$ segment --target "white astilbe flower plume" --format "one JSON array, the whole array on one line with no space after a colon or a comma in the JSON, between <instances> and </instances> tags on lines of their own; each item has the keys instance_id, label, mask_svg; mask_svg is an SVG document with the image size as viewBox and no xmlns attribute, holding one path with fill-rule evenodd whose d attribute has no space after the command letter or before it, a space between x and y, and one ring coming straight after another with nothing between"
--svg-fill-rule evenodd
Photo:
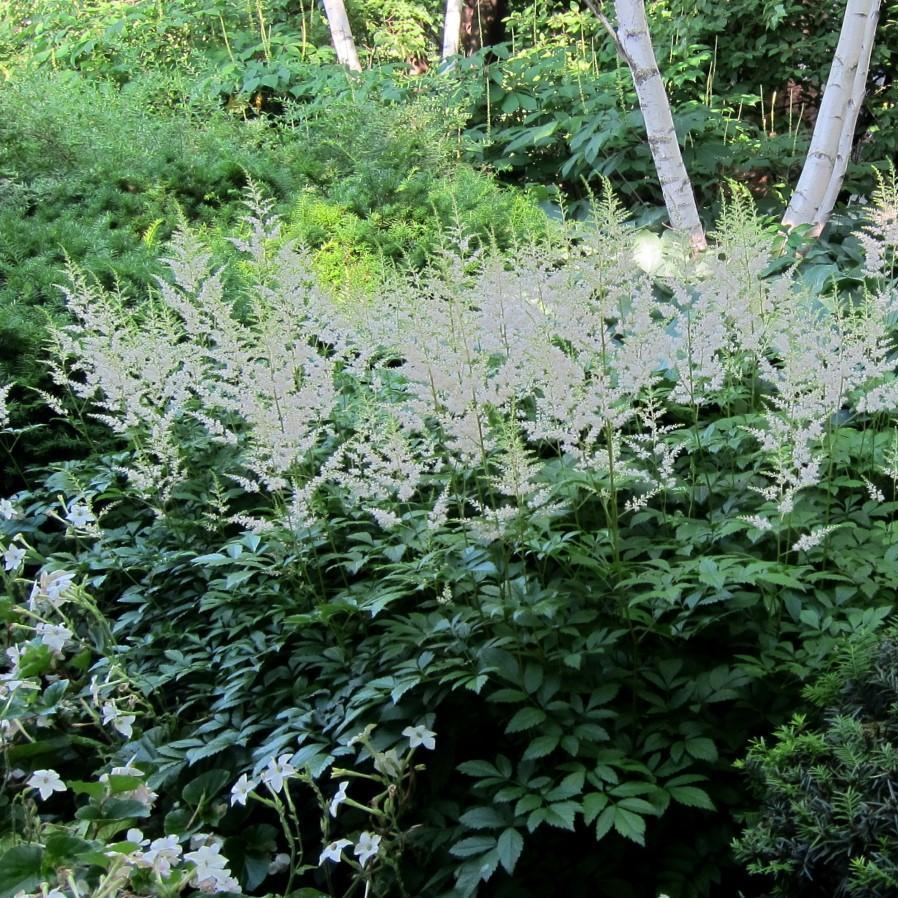
<instances>
[{"instance_id":1,"label":"white astilbe flower plume","mask_svg":"<svg viewBox=\"0 0 898 898\"><path fill-rule=\"evenodd\" d=\"M10 421L10 415L8 403L8 398L12 388L13 384L8 384L4 386L0 386L0 431L8 428Z\"/></svg>"}]
</instances>

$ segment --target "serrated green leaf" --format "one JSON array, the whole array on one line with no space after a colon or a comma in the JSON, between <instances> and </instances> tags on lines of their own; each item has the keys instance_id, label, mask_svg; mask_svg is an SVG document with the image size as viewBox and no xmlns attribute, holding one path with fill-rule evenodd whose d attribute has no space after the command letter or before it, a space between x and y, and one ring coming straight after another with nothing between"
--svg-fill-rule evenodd
<instances>
[{"instance_id":1,"label":"serrated green leaf","mask_svg":"<svg viewBox=\"0 0 898 898\"><path fill-rule=\"evenodd\" d=\"M488 807L484 806L471 809L460 816L460 822L469 828L474 829L485 829L498 828L504 825L508 822L503 814L493 807Z\"/></svg>"},{"instance_id":2,"label":"serrated green leaf","mask_svg":"<svg viewBox=\"0 0 898 898\"><path fill-rule=\"evenodd\" d=\"M500 777L500 773L494 765L484 760L474 760L461 763L457 769L461 772L467 775L480 778L491 777Z\"/></svg>"},{"instance_id":3,"label":"serrated green leaf","mask_svg":"<svg viewBox=\"0 0 898 898\"><path fill-rule=\"evenodd\" d=\"M557 747L560 740L560 735L546 735L533 739L521 758L524 760L532 760L544 757L549 754Z\"/></svg>"},{"instance_id":4,"label":"serrated green leaf","mask_svg":"<svg viewBox=\"0 0 898 898\"><path fill-rule=\"evenodd\" d=\"M644 847L645 821L640 815L618 805L614 807L614 814L613 823L615 830L622 836Z\"/></svg>"},{"instance_id":5,"label":"serrated green leaf","mask_svg":"<svg viewBox=\"0 0 898 898\"><path fill-rule=\"evenodd\" d=\"M607 807L609 799L605 793L590 793L583 798L583 810L584 820L587 825L592 823L595 818Z\"/></svg>"},{"instance_id":6,"label":"serrated green leaf","mask_svg":"<svg viewBox=\"0 0 898 898\"><path fill-rule=\"evenodd\" d=\"M682 786L667 787L671 797L674 801L687 806L714 811L715 807L711 799L705 791L697 787L684 785Z\"/></svg>"},{"instance_id":7,"label":"serrated green leaf","mask_svg":"<svg viewBox=\"0 0 898 898\"><path fill-rule=\"evenodd\" d=\"M700 737L686 739L685 747L688 754L695 759L713 762L717 760L718 756L715 744L710 738Z\"/></svg>"},{"instance_id":8,"label":"serrated green leaf","mask_svg":"<svg viewBox=\"0 0 898 898\"><path fill-rule=\"evenodd\" d=\"M463 839L450 848L450 853L454 856L463 858L481 854L491 850L495 847L497 843L495 837L487 835L477 835Z\"/></svg>"},{"instance_id":9,"label":"serrated green leaf","mask_svg":"<svg viewBox=\"0 0 898 898\"><path fill-rule=\"evenodd\" d=\"M596 840L599 841L606 836L611 829L615 819L615 810L614 806L608 806L600 814L596 823Z\"/></svg>"},{"instance_id":10,"label":"serrated green leaf","mask_svg":"<svg viewBox=\"0 0 898 898\"><path fill-rule=\"evenodd\" d=\"M516 712L505 728L505 733L514 733L523 731L534 728L544 722L546 718L545 712L538 708L534 707L525 707Z\"/></svg>"},{"instance_id":11,"label":"serrated green leaf","mask_svg":"<svg viewBox=\"0 0 898 898\"><path fill-rule=\"evenodd\" d=\"M573 772L567 776L553 789L546 796L547 801L557 801L569 798L578 795L582 792L585 780L585 769Z\"/></svg>"},{"instance_id":12,"label":"serrated green leaf","mask_svg":"<svg viewBox=\"0 0 898 898\"><path fill-rule=\"evenodd\" d=\"M502 832L498 839L497 848L499 859L501 864L508 874L512 874L523 849L524 841L523 837L517 829L510 827Z\"/></svg>"},{"instance_id":13,"label":"serrated green leaf","mask_svg":"<svg viewBox=\"0 0 898 898\"><path fill-rule=\"evenodd\" d=\"M631 797L623 799L617 803L617 807L622 808L643 815L649 814L652 815L657 813L657 809L654 805L642 798Z\"/></svg>"},{"instance_id":14,"label":"serrated green leaf","mask_svg":"<svg viewBox=\"0 0 898 898\"><path fill-rule=\"evenodd\" d=\"M528 794L517 801L515 808L515 815L518 815L530 812L540 807L543 803L541 796L534 794Z\"/></svg>"},{"instance_id":15,"label":"serrated green leaf","mask_svg":"<svg viewBox=\"0 0 898 898\"><path fill-rule=\"evenodd\" d=\"M526 665L524 676L524 687L527 692L533 694L539 689L543 682L544 676L544 672L541 665L531 663Z\"/></svg>"},{"instance_id":16,"label":"serrated green leaf","mask_svg":"<svg viewBox=\"0 0 898 898\"><path fill-rule=\"evenodd\" d=\"M575 816L580 811L581 807L579 803L570 801L564 801L551 804L546 810L545 822L554 827L573 831Z\"/></svg>"}]
</instances>

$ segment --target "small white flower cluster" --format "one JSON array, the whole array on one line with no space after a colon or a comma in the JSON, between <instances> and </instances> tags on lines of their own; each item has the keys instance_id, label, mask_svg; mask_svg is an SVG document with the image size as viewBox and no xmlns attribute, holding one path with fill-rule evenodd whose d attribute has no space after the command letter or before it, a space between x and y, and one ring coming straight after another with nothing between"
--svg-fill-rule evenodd
<instances>
[{"instance_id":1,"label":"small white flower cluster","mask_svg":"<svg viewBox=\"0 0 898 898\"><path fill-rule=\"evenodd\" d=\"M193 866L189 881L192 886L205 893L234 892L239 893L241 889L238 882L229 869L227 858L221 854L222 843L220 839L204 834L198 834L191 837L191 851L185 853L181 845L179 836L171 835L150 840L145 838L141 829L131 828L126 835L126 842L133 846L129 852L111 851L106 853L111 857L118 858L128 866L151 870L156 876L164 878L169 876L174 869L186 861Z\"/></svg>"},{"instance_id":2,"label":"small white flower cluster","mask_svg":"<svg viewBox=\"0 0 898 898\"><path fill-rule=\"evenodd\" d=\"M364 867L370 859L378 854L382 840L381 836L364 830L359 836L353 848L353 853L358 859L359 864ZM354 844L351 840L343 838L330 843L324 848L319 857L319 866L326 861L338 862L342 860L342 851Z\"/></svg>"},{"instance_id":3,"label":"small white flower cluster","mask_svg":"<svg viewBox=\"0 0 898 898\"><path fill-rule=\"evenodd\" d=\"M28 603L28 610L39 613L43 613L49 608L57 611L68 600L73 584L75 574L69 571L61 570L48 571L44 570L40 572L32 588Z\"/></svg>"},{"instance_id":4,"label":"small white flower cluster","mask_svg":"<svg viewBox=\"0 0 898 898\"><path fill-rule=\"evenodd\" d=\"M132 828L127 831L126 841L136 847L126 854L113 851L108 852L108 856L119 858L127 865L139 868L152 870L157 876L166 877L171 873L172 869L180 864L182 858L183 850L179 843L179 838L175 835L157 838L153 840L146 839L140 829Z\"/></svg>"},{"instance_id":5,"label":"small white flower cluster","mask_svg":"<svg viewBox=\"0 0 898 898\"><path fill-rule=\"evenodd\" d=\"M245 805L261 782L273 793L280 793L290 778L296 775L296 769L292 762L292 755L286 753L269 760L257 780L244 773L231 788L231 805ZM345 849L354 846L353 852L362 868L379 853L383 836L367 831L362 831L355 842L345 838L338 839L325 846L320 855L319 864L329 861L339 862ZM436 734L424 724L405 727L401 734L407 739L410 751L420 747L431 750L435 749ZM400 776L403 769L403 762L395 748L384 752L374 752L374 766L377 771L390 778ZM337 817L340 807L349 800L348 794L349 780L340 781L336 791L329 801L327 810L330 817ZM371 731L370 727L349 742L365 742ZM276 859L270 872L278 872L283 866ZM284 863L290 859L283 855Z\"/></svg>"},{"instance_id":6,"label":"small white flower cluster","mask_svg":"<svg viewBox=\"0 0 898 898\"><path fill-rule=\"evenodd\" d=\"M818 527L809 533L803 535L793 544L792 551L797 552L807 552L820 545L828 534L837 528L834 526Z\"/></svg>"},{"instance_id":7,"label":"small white flower cluster","mask_svg":"<svg viewBox=\"0 0 898 898\"><path fill-rule=\"evenodd\" d=\"M37 694L41 688L40 679L35 676L23 677L19 665L31 646L45 647L56 658L62 658L74 635L74 631L64 623L52 623L39 617L33 628L22 626L16 629L19 641L7 648L5 653L10 665L8 670L0 674L0 698L8 700L20 690L30 690ZM57 610L67 599L67 593L71 588L74 575L66 571L45 571L40 573L33 585L27 607L35 616ZM11 720L0 720L0 743L4 743L23 731L23 718ZM25 551L12 545L4 554L7 569L17 569L21 564ZM37 715L34 719L37 726L47 726L47 718ZM34 634L31 640L26 635L30 631Z\"/></svg>"},{"instance_id":8,"label":"small white flower cluster","mask_svg":"<svg viewBox=\"0 0 898 898\"><path fill-rule=\"evenodd\" d=\"M191 839L191 851L185 853L176 834L148 840L140 829L132 828L127 831L125 840L131 850L123 851L114 849L107 852L107 856L121 860L126 866L150 870L157 876L165 878L185 860L194 866L190 878L190 885L205 893L240 892L240 885L229 869L227 858L221 854L222 842L218 838L203 834L194 835ZM52 769L40 769L35 771L25 783L28 787L37 791L43 801L50 799L54 793L67 791L67 787L57 772ZM157 796L143 783L137 790L116 793L119 798L141 801L149 810ZM133 760L124 766L115 768L100 777L100 782L108 782L110 775L144 777L143 771L133 766Z\"/></svg>"},{"instance_id":9,"label":"small white flower cluster","mask_svg":"<svg viewBox=\"0 0 898 898\"><path fill-rule=\"evenodd\" d=\"M0 387L0 431L7 429L10 422L10 418L8 400L9 394L12 388L13 384L8 384Z\"/></svg>"},{"instance_id":10,"label":"small white flower cluster","mask_svg":"<svg viewBox=\"0 0 898 898\"><path fill-rule=\"evenodd\" d=\"M212 837L194 836L191 840L192 851L185 854L184 859L195 866L190 882L196 888L203 893L233 892L240 893L241 889L238 882L229 869L227 858L221 854L222 841Z\"/></svg>"},{"instance_id":11,"label":"small white flower cluster","mask_svg":"<svg viewBox=\"0 0 898 898\"><path fill-rule=\"evenodd\" d=\"M275 758L270 758L258 779L250 779L244 772L231 789L231 804L245 805L261 782L265 785L275 794L281 792L286 782L298 773L292 762L292 754L285 753Z\"/></svg>"}]
</instances>

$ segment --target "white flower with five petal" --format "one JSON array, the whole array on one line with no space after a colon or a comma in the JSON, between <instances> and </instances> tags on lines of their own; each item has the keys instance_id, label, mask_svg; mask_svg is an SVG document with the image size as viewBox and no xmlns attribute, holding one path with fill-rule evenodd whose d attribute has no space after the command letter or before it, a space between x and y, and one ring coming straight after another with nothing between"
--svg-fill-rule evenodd
<instances>
[{"instance_id":1,"label":"white flower with five petal","mask_svg":"<svg viewBox=\"0 0 898 898\"><path fill-rule=\"evenodd\" d=\"M76 528L83 528L97 520L85 503L73 503L66 515L66 519Z\"/></svg>"},{"instance_id":2,"label":"white flower with five petal","mask_svg":"<svg viewBox=\"0 0 898 898\"><path fill-rule=\"evenodd\" d=\"M231 792L231 805L238 804L245 806L248 799L258 785L258 781L249 779L245 773L234 783Z\"/></svg>"},{"instance_id":3,"label":"white flower with five petal","mask_svg":"<svg viewBox=\"0 0 898 898\"><path fill-rule=\"evenodd\" d=\"M130 738L133 734L133 724L136 719L136 715L127 715L120 712L113 702L107 702L102 705L103 720L103 724L111 723L114 729L119 733L126 738Z\"/></svg>"},{"instance_id":4,"label":"white flower with five petal","mask_svg":"<svg viewBox=\"0 0 898 898\"><path fill-rule=\"evenodd\" d=\"M321 865L327 860L335 862L339 862L342 858L342 851L353 844L349 839L344 838L335 841L326 846L321 853L319 860L319 865Z\"/></svg>"},{"instance_id":5,"label":"white flower with five petal","mask_svg":"<svg viewBox=\"0 0 898 898\"><path fill-rule=\"evenodd\" d=\"M0 519L11 520L18 517L18 512L9 499L0 499Z\"/></svg>"},{"instance_id":6,"label":"white flower with five petal","mask_svg":"<svg viewBox=\"0 0 898 898\"><path fill-rule=\"evenodd\" d=\"M275 793L279 792L283 788L284 780L295 774L296 769L290 762L292 754L283 754L276 759L270 759L266 768L263 772L261 778L264 783Z\"/></svg>"},{"instance_id":7,"label":"white flower with five petal","mask_svg":"<svg viewBox=\"0 0 898 898\"><path fill-rule=\"evenodd\" d=\"M41 643L51 649L54 654L60 656L66 643L73 635L73 631L64 626L44 623L38 623L35 628L35 632L41 639Z\"/></svg>"},{"instance_id":8,"label":"white flower with five petal","mask_svg":"<svg viewBox=\"0 0 898 898\"><path fill-rule=\"evenodd\" d=\"M143 863L161 877L165 877L171 872L171 868L179 863L183 849L178 843L178 836L172 835L154 839L147 850L143 852L141 859Z\"/></svg>"},{"instance_id":9,"label":"white flower with five petal","mask_svg":"<svg viewBox=\"0 0 898 898\"><path fill-rule=\"evenodd\" d=\"M225 891L239 891L240 887L228 868L228 859L221 855L221 843L210 843L202 846L195 851L190 852L184 855L184 859L193 863L195 867L191 882L194 886L204 892L211 893Z\"/></svg>"},{"instance_id":10,"label":"white flower with five petal","mask_svg":"<svg viewBox=\"0 0 898 898\"><path fill-rule=\"evenodd\" d=\"M425 749L432 750L435 748L435 732L429 730L422 724L407 727L402 731L402 735L408 738L411 750L423 745Z\"/></svg>"},{"instance_id":11,"label":"white flower with five petal","mask_svg":"<svg viewBox=\"0 0 898 898\"><path fill-rule=\"evenodd\" d=\"M358 857L360 865L364 867L370 858L378 854L382 836L365 831L363 831L360 835L353 852Z\"/></svg>"},{"instance_id":12,"label":"white flower with five petal","mask_svg":"<svg viewBox=\"0 0 898 898\"><path fill-rule=\"evenodd\" d=\"M18 569L22 562L26 554L26 549L12 545L10 545L3 554L4 565L6 571L13 571Z\"/></svg>"},{"instance_id":13,"label":"white flower with five petal","mask_svg":"<svg viewBox=\"0 0 898 898\"><path fill-rule=\"evenodd\" d=\"M67 788L57 772L52 769L41 769L35 771L27 782L28 786L38 791L42 800L46 800L55 792L62 792L67 791Z\"/></svg>"}]
</instances>

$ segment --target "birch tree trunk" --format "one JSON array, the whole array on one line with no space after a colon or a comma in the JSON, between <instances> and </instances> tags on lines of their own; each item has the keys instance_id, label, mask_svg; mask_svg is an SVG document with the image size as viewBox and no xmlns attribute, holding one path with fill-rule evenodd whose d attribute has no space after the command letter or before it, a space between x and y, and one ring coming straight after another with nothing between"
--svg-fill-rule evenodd
<instances>
[{"instance_id":1,"label":"birch tree trunk","mask_svg":"<svg viewBox=\"0 0 898 898\"><path fill-rule=\"evenodd\" d=\"M819 234L826 222L840 190L851 149L858 115L863 101L881 0L847 0L840 36L818 114L807 157L793 195L782 221L783 226L789 228L804 224L813 224L815 233Z\"/></svg>"},{"instance_id":2,"label":"birch tree trunk","mask_svg":"<svg viewBox=\"0 0 898 898\"><path fill-rule=\"evenodd\" d=\"M830 181L817 213L815 223L815 233L819 235L831 214L841 190L854 142L857 120L865 97L871 59L879 17L880 0L876 0L866 23L859 62L845 116L845 120Z\"/></svg>"},{"instance_id":3,"label":"birch tree trunk","mask_svg":"<svg viewBox=\"0 0 898 898\"><path fill-rule=\"evenodd\" d=\"M460 41L461 16L462 0L447 0L446 7L443 40L441 58L444 61L454 56L458 53Z\"/></svg>"},{"instance_id":4,"label":"birch tree trunk","mask_svg":"<svg viewBox=\"0 0 898 898\"><path fill-rule=\"evenodd\" d=\"M614 4L618 23L616 32L592 0L586 0L589 6L612 36L631 73L644 121L649 145L662 190L671 226L688 234L694 252L706 248L706 240L698 212L690 180L685 168L676 134L669 102L652 46L643 0L615 0Z\"/></svg>"},{"instance_id":5,"label":"birch tree trunk","mask_svg":"<svg viewBox=\"0 0 898 898\"><path fill-rule=\"evenodd\" d=\"M361 67L351 31L350 25L346 11L344 0L322 0L325 10L333 43L339 62L353 71L361 71Z\"/></svg>"}]
</instances>

